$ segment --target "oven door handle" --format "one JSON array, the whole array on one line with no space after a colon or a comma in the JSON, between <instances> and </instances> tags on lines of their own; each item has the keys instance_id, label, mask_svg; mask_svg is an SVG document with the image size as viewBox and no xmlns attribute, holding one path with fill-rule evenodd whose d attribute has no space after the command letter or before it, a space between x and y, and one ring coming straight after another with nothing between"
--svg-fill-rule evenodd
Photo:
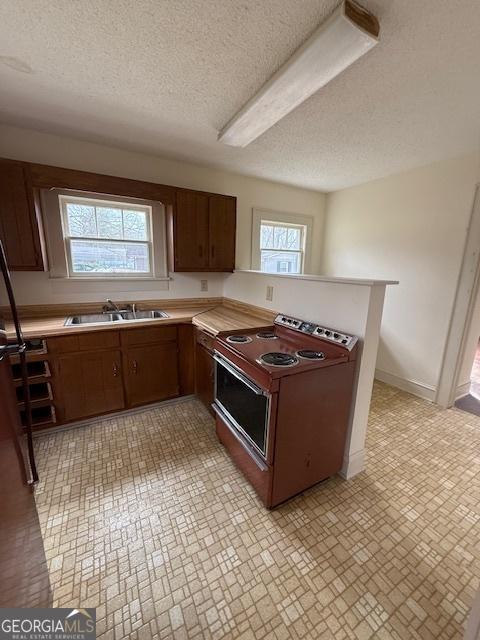
<instances>
[{"instance_id":1,"label":"oven door handle","mask_svg":"<svg viewBox=\"0 0 480 640\"><path fill-rule=\"evenodd\" d=\"M249 388L257 395L269 396L269 394L254 383L229 362L216 352L215 351L213 357L215 361L226 369L226 370L243 383Z\"/></svg>"},{"instance_id":2,"label":"oven door handle","mask_svg":"<svg viewBox=\"0 0 480 640\"><path fill-rule=\"evenodd\" d=\"M214 403L212 407L214 411L223 422L230 432L249 455L261 471L268 471L268 466L243 439L235 427L231 422L227 414L218 404Z\"/></svg>"}]
</instances>

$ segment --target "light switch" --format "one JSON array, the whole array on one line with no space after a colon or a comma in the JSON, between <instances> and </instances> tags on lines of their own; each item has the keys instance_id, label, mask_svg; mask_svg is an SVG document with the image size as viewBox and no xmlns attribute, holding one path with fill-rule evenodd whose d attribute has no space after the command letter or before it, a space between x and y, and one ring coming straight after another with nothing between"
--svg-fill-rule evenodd
<instances>
[{"instance_id":1,"label":"light switch","mask_svg":"<svg viewBox=\"0 0 480 640\"><path fill-rule=\"evenodd\" d=\"M273 301L273 286L268 285L266 291L266 300L269 301Z\"/></svg>"},{"instance_id":2,"label":"light switch","mask_svg":"<svg viewBox=\"0 0 480 640\"><path fill-rule=\"evenodd\" d=\"M208 291L208 280L206 279L202 279L201 282L201 291Z\"/></svg>"}]
</instances>

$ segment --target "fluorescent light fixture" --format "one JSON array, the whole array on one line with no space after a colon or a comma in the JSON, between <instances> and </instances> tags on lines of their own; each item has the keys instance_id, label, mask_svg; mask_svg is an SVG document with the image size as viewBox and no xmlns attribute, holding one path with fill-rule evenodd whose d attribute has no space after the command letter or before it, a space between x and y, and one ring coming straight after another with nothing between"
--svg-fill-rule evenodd
<instances>
[{"instance_id":1,"label":"fluorescent light fixture","mask_svg":"<svg viewBox=\"0 0 480 640\"><path fill-rule=\"evenodd\" d=\"M334 12L252 98L242 108L219 133L218 140L230 146L245 147L366 53L378 43L379 26L377 18L350 0L345 0Z\"/></svg>"}]
</instances>

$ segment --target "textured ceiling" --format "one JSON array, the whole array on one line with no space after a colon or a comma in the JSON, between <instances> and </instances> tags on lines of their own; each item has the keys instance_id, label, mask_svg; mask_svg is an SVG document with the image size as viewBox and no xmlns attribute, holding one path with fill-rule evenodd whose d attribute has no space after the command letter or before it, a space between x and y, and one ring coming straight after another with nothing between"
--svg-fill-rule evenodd
<instances>
[{"instance_id":1,"label":"textured ceiling","mask_svg":"<svg viewBox=\"0 0 480 640\"><path fill-rule=\"evenodd\" d=\"M381 43L364 57L245 149L230 148L216 141L217 132L291 54L337 4L336 0L55 0L0 0L0 121L185 160L320 190L337 189L478 148L480 119L480 0L364 0L363 4L380 18Z\"/></svg>"}]
</instances>

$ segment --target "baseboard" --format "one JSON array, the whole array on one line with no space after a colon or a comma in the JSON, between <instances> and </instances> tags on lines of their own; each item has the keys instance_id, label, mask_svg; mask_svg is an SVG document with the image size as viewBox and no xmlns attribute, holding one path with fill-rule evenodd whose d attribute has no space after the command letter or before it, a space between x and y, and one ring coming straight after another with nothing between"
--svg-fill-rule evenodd
<instances>
[{"instance_id":1,"label":"baseboard","mask_svg":"<svg viewBox=\"0 0 480 640\"><path fill-rule=\"evenodd\" d=\"M470 380L458 386L456 390L455 396L455 400L457 400L469 394L470 390L471 383Z\"/></svg>"},{"instance_id":2,"label":"baseboard","mask_svg":"<svg viewBox=\"0 0 480 640\"><path fill-rule=\"evenodd\" d=\"M418 381L405 378L377 369L375 371L375 378L378 380L412 394L418 397L434 402L436 394L436 387L425 384Z\"/></svg>"},{"instance_id":3,"label":"baseboard","mask_svg":"<svg viewBox=\"0 0 480 640\"><path fill-rule=\"evenodd\" d=\"M92 426L110 420L143 413L153 409L180 403L194 399L196 397L192 394L156 402L129 409L103 414L89 418L52 427L48 427L44 429L36 429L32 434L34 438L39 437L58 432L80 428L78 427Z\"/></svg>"},{"instance_id":4,"label":"baseboard","mask_svg":"<svg viewBox=\"0 0 480 640\"><path fill-rule=\"evenodd\" d=\"M365 469L365 450L363 449L350 455L345 455L342 468L339 475L348 480L352 478L361 472Z\"/></svg>"}]
</instances>

